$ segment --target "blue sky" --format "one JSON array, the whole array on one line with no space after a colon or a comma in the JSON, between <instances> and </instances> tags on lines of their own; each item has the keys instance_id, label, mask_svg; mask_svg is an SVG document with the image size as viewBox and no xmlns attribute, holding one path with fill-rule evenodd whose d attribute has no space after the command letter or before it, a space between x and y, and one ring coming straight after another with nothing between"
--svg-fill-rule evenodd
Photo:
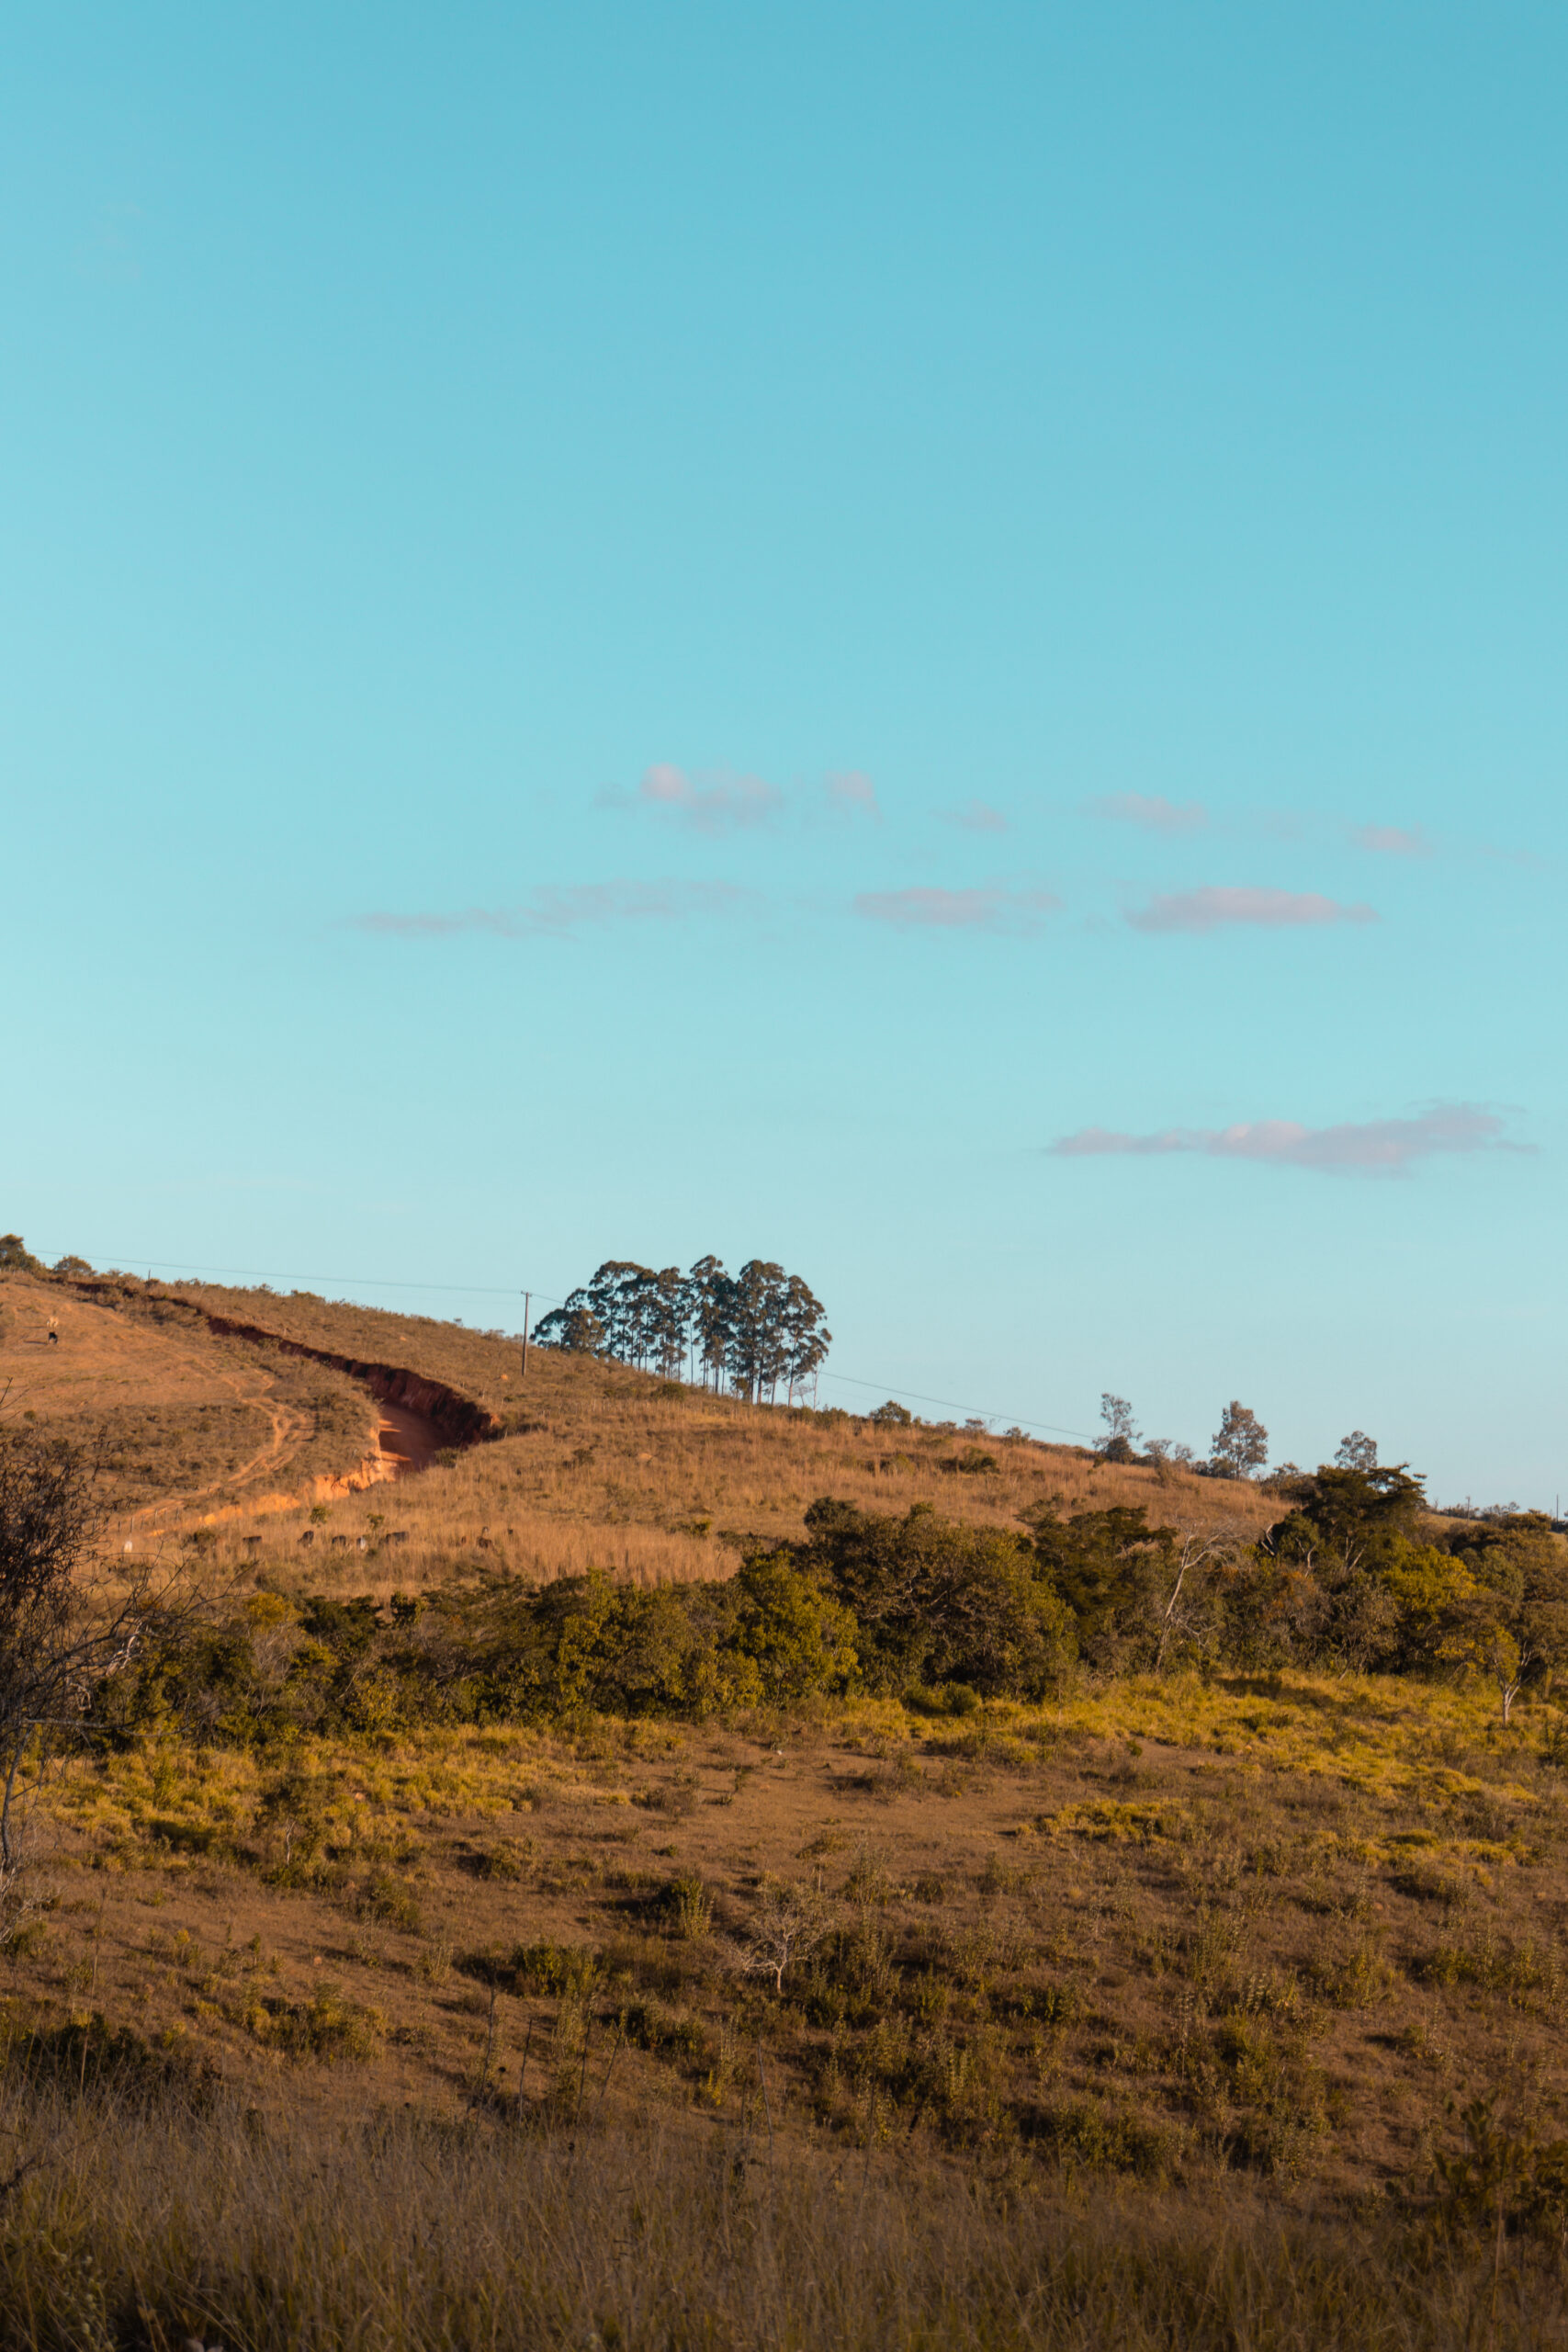
<instances>
[{"instance_id":1,"label":"blue sky","mask_svg":"<svg viewBox=\"0 0 1568 2352\"><path fill-rule=\"evenodd\" d=\"M512 1289L559 1295L603 1258L779 1257L829 1305L837 1402L890 1390L1022 1422L1093 1431L1102 1388L1130 1396L1145 1430L1203 1446L1233 1395L1261 1413L1277 1456L1314 1462L1359 1425L1450 1498L1551 1502L1563 1481L1561 1007L1565 752L1568 19L1547 6L62 6L13 11L0 78L0 710L9 1075L1 1224L102 1262L241 1269L513 1326Z\"/></svg>"}]
</instances>

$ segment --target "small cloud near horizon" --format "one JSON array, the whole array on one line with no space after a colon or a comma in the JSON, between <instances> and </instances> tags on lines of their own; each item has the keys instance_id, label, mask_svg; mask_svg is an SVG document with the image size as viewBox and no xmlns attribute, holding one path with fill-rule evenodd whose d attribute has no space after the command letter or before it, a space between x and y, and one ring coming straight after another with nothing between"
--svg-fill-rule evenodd
<instances>
[{"instance_id":1,"label":"small cloud near horizon","mask_svg":"<svg viewBox=\"0 0 1568 2352\"><path fill-rule=\"evenodd\" d=\"M1045 917L1060 908L1060 899L1044 891L1015 891L990 885L968 888L911 888L891 892L860 894L853 902L858 916L901 930L964 930L1028 936L1039 931Z\"/></svg>"},{"instance_id":2,"label":"small cloud near horizon","mask_svg":"<svg viewBox=\"0 0 1568 2352\"><path fill-rule=\"evenodd\" d=\"M1350 839L1359 847L1371 853L1409 858L1423 858L1432 855L1432 846L1422 828L1403 829L1398 827L1365 824L1350 829Z\"/></svg>"},{"instance_id":3,"label":"small cloud near horizon","mask_svg":"<svg viewBox=\"0 0 1568 2352\"><path fill-rule=\"evenodd\" d=\"M522 905L493 909L476 908L447 914L379 911L354 919L351 927L379 935L430 938L478 933L510 939L569 936L581 926L649 920L670 922L726 913L755 899L755 894L729 883L672 880L644 882L619 880L606 884L536 888Z\"/></svg>"},{"instance_id":4,"label":"small cloud near horizon","mask_svg":"<svg viewBox=\"0 0 1568 2352\"><path fill-rule=\"evenodd\" d=\"M1336 1174L1380 1178L1407 1177L1413 1162L1438 1155L1502 1150L1519 1154L1534 1148L1506 1140L1500 1114L1463 1102L1434 1105L1417 1115L1313 1128L1297 1122L1275 1119L1236 1124L1223 1129L1177 1128L1139 1136L1091 1127L1057 1140L1046 1148L1056 1157L1198 1155Z\"/></svg>"},{"instance_id":5,"label":"small cloud near horizon","mask_svg":"<svg viewBox=\"0 0 1568 2352\"><path fill-rule=\"evenodd\" d=\"M847 813L863 813L880 822L882 814L874 783L863 771L849 771L830 774L826 780L826 792L830 805Z\"/></svg>"},{"instance_id":6,"label":"small cloud near horizon","mask_svg":"<svg viewBox=\"0 0 1568 2352\"><path fill-rule=\"evenodd\" d=\"M1146 796L1134 791L1097 798L1086 804L1088 811L1109 820L1131 824L1140 829L1167 835L1195 832L1206 829L1209 820L1205 806L1197 802L1177 805L1161 796Z\"/></svg>"},{"instance_id":7,"label":"small cloud near horizon","mask_svg":"<svg viewBox=\"0 0 1568 2352\"><path fill-rule=\"evenodd\" d=\"M1000 833L1009 830L1008 820L1000 812L983 801L973 797L960 808L938 812L942 820L966 831L987 833Z\"/></svg>"},{"instance_id":8,"label":"small cloud near horizon","mask_svg":"<svg viewBox=\"0 0 1568 2352\"><path fill-rule=\"evenodd\" d=\"M1206 933L1221 927L1246 925L1273 929L1378 922L1377 910L1362 903L1345 905L1321 895L1253 887L1202 886L1187 892L1155 895L1146 907L1127 912L1124 919L1131 927L1146 933Z\"/></svg>"}]
</instances>

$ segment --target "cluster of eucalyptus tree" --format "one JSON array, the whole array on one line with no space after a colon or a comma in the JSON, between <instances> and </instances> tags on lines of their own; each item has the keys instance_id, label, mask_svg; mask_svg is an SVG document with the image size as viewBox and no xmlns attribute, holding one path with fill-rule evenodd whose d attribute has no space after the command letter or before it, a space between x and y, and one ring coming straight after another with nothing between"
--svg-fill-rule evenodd
<instances>
[{"instance_id":1,"label":"cluster of eucalyptus tree","mask_svg":"<svg viewBox=\"0 0 1568 2352\"><path fill-rule=\"evenodd\" d=\"M542 1318L532 1336L537 1345L604 1356L673 1378L686 1375L717 1390L726 1385L750 1400L775 1399L782 1386L791 1403L802 1386L813 1383L831 1344L823 1308L805 1282L775 1263L754 1259L731 1276L717 1259L708 1255L683 1274L676 1266L658 1271L631 1261L607 1261L558 1309Z\"/></svg>"}]
</instances>

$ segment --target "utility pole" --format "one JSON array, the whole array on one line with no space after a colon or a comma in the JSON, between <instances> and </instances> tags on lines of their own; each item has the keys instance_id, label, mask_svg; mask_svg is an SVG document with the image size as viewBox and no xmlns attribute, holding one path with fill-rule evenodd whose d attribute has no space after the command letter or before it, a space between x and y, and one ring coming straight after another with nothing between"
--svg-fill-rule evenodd
<instances>
[{"instance_id":1,"label":"utility pole","mask_svg":"<svg viewBox=\"0 0 1568 2352\"><path fill-rule=\"evenodd\" d=\"M528 1362L528 1330L531 1298L531 1292L525 1291L524 1295L525 1298L525 1313L523 1331L520 1380L525 1380Z\"/></svg>"}]
</instances>

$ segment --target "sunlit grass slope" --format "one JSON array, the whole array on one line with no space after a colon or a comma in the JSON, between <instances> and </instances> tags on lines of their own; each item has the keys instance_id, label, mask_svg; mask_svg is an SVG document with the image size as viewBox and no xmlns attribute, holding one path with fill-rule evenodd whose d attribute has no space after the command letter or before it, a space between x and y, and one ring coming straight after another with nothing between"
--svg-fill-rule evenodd
<instances>
[{"instance_id":1,"label":"sunlit grass slope","mask_svg":"<svg viewBox=\"0 0 1568 2352\"><path fill-rule=\"evenodd\" d=\"M919 1500L973 1523L1016 1526L1020 1511L1044 1499L1067 1510L1128 1503L1182 1524L1258 1532L1274 1513L1269 1500L1248 1487L1100 1463L1085 1451L922 1424L890 1432L847 1415L744 1405L615 1365L532 1350L525 1382L518 1342L500 1334L306 1296L184 1284L169 1296L324 1351L410 1368L452 1386L494 1414L506 1432L387 1494L373 1491L333 1510L332 1532L349 1534L355 1553L370 1513L408 1531L394 1579L411 1589L482 1548L491 1562L543 1577L599 1566L648 1581L727 1574L739 1538L799 1536L807 1506L825 1492L880 1511L903 1511ZM285 1553L308 1523L301 1513L266 1526L266 1548ZM382 1561L363 1583L372 1590L387 1584Z\"/></svg>"},{"instance_id":2,"label":"sunlit grass slope","mask_svg":"<svg viewBox=\"0 0 1568 2352\"><path fill-rule=\"evenodd\" d=\"M358 1732L239 1734L225 1721L219 1695L152 1711L62 1758L42 1800L48 1906L0 1957L5 2128L51 2154L0 2211L0 2303L29 2313L19 2344L158 2342L141 2312L241 2344L332 2341L618 2344L1541 2344L1560 2341L1557 2261L1568 2212L1568 1735L1549 1679L1524 1690L1506 1727L1489 1681L1300 1671L1063 1675L1042 1702L979 1701L967 1689L729 1708L701 1720L377 1718L372 1676ZM37 1425L84 1433L155 1387L172 1498L168 1559L212 1586L219 1628L243 1625L260 1689L311 1640L310 1594L398 1600L377 1623L413 1622L420 1589L483 1592L595 1566L644 1584L731 1575L752 1537L798 1536L818 1496L1015 1530L1029 1509L1145 1505L1153 1520L1253 1536L1280 1508L1268 1494L978 1433L752 1408L593 1362L535 1355L525 1385L513 1341L452 1326L252 1292L91 1297L39 1283L6 1290ZM267 1492L253 1478L193 1493L173 1437L233 1378L325 1369L208 1333L197 1308L447 1384L496 1414L503 1432L392 1487L220 1518ZM416 2169L447 2247L467 2247L461 2282L404 2225ZM320 2240L284 2188L302 2169L343 2201ZM497 2199L543 2233L527 2260L487 2222ZM778 1919L800 1933L775 1973L757 1964ZM694 2228L730 2251L678 2253ZM172 2198L200 2242L157 2218ZM58 1348L25 1321L62 1314Z\"/></svg>"}]
</instances>

